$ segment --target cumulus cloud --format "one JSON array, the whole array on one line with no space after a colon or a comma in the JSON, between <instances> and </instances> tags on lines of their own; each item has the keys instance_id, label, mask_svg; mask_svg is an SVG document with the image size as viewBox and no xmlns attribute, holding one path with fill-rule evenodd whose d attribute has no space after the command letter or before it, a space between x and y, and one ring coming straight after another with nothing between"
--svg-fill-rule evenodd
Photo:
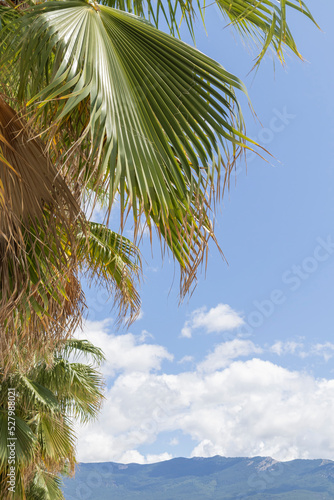
<instances>
[{"instance_id":1,"label":"cumulus cloud","mask_svg":"<svg viewBox=\"0 0 334 500\"><path fill-rule=\"evenodd\" d=\"M107 376L113 376L118 372L147 372L160 369L161 364L164 360L173 361L173 356L164 347L154 344L143 343L148 337L147 333L136 336L130 333L122 335L116 335L109 333L110 320L102 321L86 321L83 330L76 333L76 338L83 338L87 339L102 349L108 361L102 367L103 374Z\"/></svg>"},{"instance_id":2,"label":"cumulus cloud","mask_svg":"<svg viewBox=\"0 0 334 500\"><path fill-rule=\"evenodd\" d=\"M233 330L241 326L244 322L240 314L235 311L227 304L219 304L215 307L211 308L208 312L206 307L200 308L192 312L190 320L186 321L181 331L181 337L191 338L193 330L198 329L202 329L207 333L229 331Z\"/></svg>"},{"instance_id":3,"label":"cumulus cloud","mask_svg":"<svg viewBox=\"0 0 334 500\"><path fill-rule=\"evenodd\" d=\"M259 354L263 352L262 348L256 346L253 342L246 340L234 339L234 340L222 343L215 347L214 351L207 355L205 359L197 365L198 371L213 372L226 367L230 364L231 360L241 357L248 356L255 353Z\"/></svg>"},{"instance_id":4,"label":"cumulus cloud","mask_svg":"<svg viewBox=\"0 0 334 500\"><path fill-rule=\"evenodd\" d=\"M108 461L148 463L152 461L164 460L171 457L164 449L158 450L154 447L154 454L141 454L141 445L146 448L155 442L160 433L182 433L194 440L191 456L211 456L217 454L228 456L246 456L267 455L279 460L287 460L295 458L334 458L334 380L318 379L304 372L292 371L271 362L258 359L262 349L249 341L236 340L220 344L199 363L195 370L172 374L157 372L163 359L171 360L171 356L163 346L138 343L138 339L131 334L105 337L107 327L105 323L90 325L89 329L90 339L108 351L110 358L109 373L118 374L106 394L106 399L99 421L84 427L78 427L78 457L80 461ZM239 360L241 355L252 359Z\"/></svg>"}]
</instances>

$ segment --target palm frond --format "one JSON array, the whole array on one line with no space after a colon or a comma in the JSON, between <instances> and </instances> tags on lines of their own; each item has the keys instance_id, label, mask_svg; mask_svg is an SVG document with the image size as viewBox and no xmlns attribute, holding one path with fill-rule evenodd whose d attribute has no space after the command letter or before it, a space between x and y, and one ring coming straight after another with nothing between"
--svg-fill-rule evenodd
<instances>
[{"instance_id":1,"label":"palm frond","mask_svg":"<svg viewBox=\"0 0 334 500\"><path fill-rule=\"evenodd\" d=\"M154 2L150 0L102 0L102 4L149 19L155 27L159 28L162 24L166 24L171 34L180 37L180 26L182 22L186 23L188 30L195 40L194 25L196 18L201 18L205 27L205 10L211 8L213 4L218 6L222 13L240 33L242 37L248 37L253 40L260 49L256 62L257 65L270 47L275 51L280 61L284 63L284 48L289 49L299 57L301 57L287 22L287 16L290 9L295 10L308 18L317 25L310 11L302 0L216 0L212 3L189 0L158 0Z\"/></svg>"},{"instance_id":2,"label":"palm frond","mask_svg":"<svg viewBox=\"0 0 334 500\"><path fill-rule=\"evenodd\" d=\"M44 2L24 16L13 45L20 48L20 99L30 98L31 109L37 109L49 114L57 130L51 130L61 145L62 130L68 130L67 123L79 119L78 105L81 110L77 130L78 148L90 143L89 162L81 165L80 179L89 182L93 190L103 189L109 192L109 202L111 207L116 193L120 194L121 214L131 207L136 227L140 227L140 217L143 213L148 224L154 223L171 249L178 245L174 238L184 235L187 246L181 245L176 257L184 271L190 276L195 276L194 262L198 264L203 256L198 258L206 247L208 232L202 223L207 222L209 199L220 177L228 178L234 163L244 145L243 122L235 91L245 91L243 84L216 62L190 46L159 31L140 18L102 5L95 7L82 1ZM75 162L73 146L70 157Z\"/></svg>"},{"instance_id":3,"label":"palm frond","mask_svg":"<svg viewBox=\"0 0 334 500\"><path fill-rule=\"evenodd\" d=\"M60 467L62 467L62 462L67 459L73 462L75 461L74 455L75 435L73 427L68 418L63 415L59 414L59 418L55 418L55 416L47 413L39 414L37 432L41 446L42 458L46 465L49 463L60 463Z\"/></svg>"},{"instance_id":4,"label":"palm frond","mask_svg":"<svg viewBox=\"0 0 334 500\"><path fill-rule=\"evenodd\" d=\"M27 408L33 408L37 411L47 411L51 413L59 410L59 404L57 399L51 390L35 381L30 379L28 376L21 374L18 375L19 390L22 391L22 404Z\"/></svg>"},{"instance_id":5,"label":"palm frond","mask_svg":"<svg viewBox=\"0 0 334 500\"><path fill-rule=\"evenodd\" d=\"M258 65L270 47L275 51L280 61L284 64L284 48L289 49L296 55L301 58L302 57L298 50L294 39L287 22L287 15L290 9L298 11L317 25L311 13L303 1L298 0L215 0L223 14L240 33L242 37L249 37L260 46L260 52L254 65Z\"/></svg>"},{"instance_id":6,"label":"palm frond","mask_svg":"<svg viewBox=\"0 0 334 500\"><path fill-rule=\"evenodd\" d=\"M15 440L10 439L13 437L9 428L9 422L13 423L9 418L8 411L0 408L0 484L1 498L4 500L12 500L13 498L25 498L24 493L25 489L24 486L26 478L29 477L29 471L37 449L37 439L25 419L26 416L15 414L15 417L10 416L10 418L15 420ZM14 443L15 450L15 497L11 493L8 488L8 476L10 469L12 456L10 454Z\"/></svg>"},{"instance_id":7,"label":"palm frond","mask_svg":"<svg viewBox=\"0 0 334 500\"><path fill-rule=\"evenodd\" d=\"M128 324L137 318L140 310L140 298L138 293L136 287L141 271L141 262L140 253L137 247L129 240L123 236L116 233L103 224L91 222L86 226L86 232L79 232L77 236L78 246L78 258L79 262L91 281L106 287L113 299L114 305L119 305L119 311L118 318L120 321L128 316Z\"/></svg>"},{"instance_id":8,"label":"palm frond","mask_svg":"<svg viewBox=\"0 0 334 500\"><path fill-rule=\"evenodd\" d=\"M83 356L86 358L92 358L97 365L101 365L106 359L102 349L94 345L89 341L85 339L79 339L71 338L66 341L63 346L59 354L57 354L57 357L62 357L67 360L68 360L70 356L74 356L75 360Z\"/></svg>"},{"instance_id":9,"label":"palm frond","mask_svg":"<svg viewBox=\"0 0 334 500\"><path fill-rule=\"evenodd\" d=\"M61 479L54 474L38 466L37 465L35 474L33 478L28 486L26 496L26 500L64 500L64 496L61 489L62 483Z\"/></svg>"},{"instance_id":10,"label":"palm frond","mask_svg":"<svg viewBox=\"0 0 334 500\"><path fill-rule=\"evenodd\" d=\"M15 415L15 436L16 440L15 447L16 458L19 463L29 464L33 457L37 442L36 437L23 418L18 415ZM8 462L10 451L7 445L11 442L8 427L8 411L6 410L0 409L0 468L5 467Z\"/></svg>"},{"instance_id":11,"label":"palm frond","mask_svg":"<svg viewBox=\"0 0 334 500\"><path fill-rule=\"evenodd\" d=\"M169 0L164 1L140 0L102 0L101 4L130 13L148 20L158 29L163 23L166 24L171 35L180 37L180 26L184 20L193 38L195 38L194 27L194 23L199 12L201 13L201 1L197 0L194 6L192 0L177 0L173 1Z\"/></svg>"},{"instance_id":12,"label":"palm frond","mask_svg":"<svg viewBox=\"0 0 334 500\"><path fill-rule=\"evenodd\" d=\"M1 379L0 390L0 490L5 492L7 478L9 450L8 443L10 438L8 401L8 388L15 388L15 423L16 475L17 497L23 500L47 500L62 499L58 473L74 474L75 459L75 436L73 424L73 417L86 422L96 417L104 398L102 392L104 385L103 379L94 366L69 361L67 357L81 354L100 363L104 360L103 352L86 340L71 339L66 341L64 346L53 353L54 357L53 364L49 367L42 358L37 358L33 367L26 374L13 367L5 379ZM3 495L5 500L12 500L11 495Z\"/></svg>"},{"instance_id":13,"label":"palm frond","mask_svg":"<svg viewBox=\"0 0 334 500\"><path fill-rule=\"evenodd\" d=\"M38 379L40 383L50 388L56 395L63 412L76 418L80 419L84 423L91 419L96 417L101 406L103 398L102 390L104 386L104 382L102 377L93 366L80 363L71 363L61 358L56 359L52 367L38 372Z\"/></svg>"}]
</instances>

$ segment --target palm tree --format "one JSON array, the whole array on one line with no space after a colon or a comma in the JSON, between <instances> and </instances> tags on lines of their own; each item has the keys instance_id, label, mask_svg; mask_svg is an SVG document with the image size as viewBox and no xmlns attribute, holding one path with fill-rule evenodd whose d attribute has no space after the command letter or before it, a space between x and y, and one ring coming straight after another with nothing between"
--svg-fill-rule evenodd
<instances>
[{"instance_id":1,"label":"palm tree","mask_svg":"<svg viewBox=\"0 0 334 500\"><path fill-rule=\"evenodd\" d=\"M106 279L105 268L93 263L97 252L83 251L83 241L88 242L90 231L83 208L86 201L103 200L107 219L117 195L119 199L122 229L128 213L132 214L136 238L146 224L151 234L156 229L163 245L167 246L181 267L181 299L195 281L197 268L207 255L209 239L215 240L211 214L215 202L223 192L236 161L247 148L257 147L246 136L237 92L247 92L242 82L216 62L177 38L180 19L184 20L193 36L195 13L204 16L204 6L187 1L102 0L99 4L93 0L27 1L0 0L0 49L2 92L0 103L0 161L0 246L1 258L0 317L1 349L4 366L10 363L12 347L24 338L30 347L30 359L43 338L44 351L52 350L59 340L71 334L80 318L83 303L78 274L79 259L86 255L91 271L99 267L101 279ZM287 13L293 9L314 21L302 0L215 0L223 16L245 37L250 37L261 46L256 65L260 62L267 50L271 47L283 63L285 48L300 56L287 23ZM168 23L171 35L158 30L161 17Z\"/></svg>"},{"instance_id":2,"label":"palm tree","mask_svg":"<svg viewBox=\"0 0 334 500\"><path fill-rule=\"evenodd\" d=\"M76 358L83 356L90 358L99 365L104 359L101 350L85 340L70 339L66 342L60 351L54 351L52 366L48 367L44 360L37 360L28 373L25 374L17 370L12 372L0 385L0 479L1 499L38 500L62 499L61 482L58 476L60 472L70 474L74 471L75 459L75 435L72 420L77 419L82 422L87 422L97 416L103 397L103 379L93 364L80 363ZM15 389L15 446L16 460L15 467L16 478L15 496L9 489L7 483L9 449L7 445L9 441L7 400L9 388Z\"/></svg>"}]
</instances>

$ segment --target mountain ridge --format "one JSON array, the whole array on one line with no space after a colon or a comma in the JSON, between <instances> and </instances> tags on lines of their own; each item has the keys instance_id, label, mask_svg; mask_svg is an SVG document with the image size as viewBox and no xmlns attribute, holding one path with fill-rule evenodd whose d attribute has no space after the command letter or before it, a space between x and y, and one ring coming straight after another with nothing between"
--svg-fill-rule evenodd
<instances>
[{"instance_id":1,"label":"mountain ridge","mask_svg":"<svg viewBox=\"0 0 334 500\"><path fill-rule=\"evenodd\" d=\"M113 462L78 463L75 478L65 478L63 491L66 500L104 500L108 499L119 500L202 500L206 499L227 500L329 500L334 498L334 461L324 459L296 460L281 462L268 457L242 457L228 458L217 455L209 458L199 457L187 458L179 457L152 464L124 464Z\"/></svg>"}]
</instances>

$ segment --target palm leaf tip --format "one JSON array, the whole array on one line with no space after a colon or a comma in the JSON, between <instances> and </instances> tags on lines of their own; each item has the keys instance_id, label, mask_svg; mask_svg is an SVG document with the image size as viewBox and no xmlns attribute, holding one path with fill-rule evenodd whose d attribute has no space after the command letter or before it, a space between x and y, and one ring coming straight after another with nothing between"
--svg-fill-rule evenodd
<instances>
[{"instance_id":1,"label":"palm leaf tip","mask_svg":"<svg viewBox=\"0 0 334 500\"><path fill-rule=\"evenodd\" d=\"M223 14L240 33L243 37L248 35L260 48L260 52L256 60L255 67L259 64L268 50L272 48L277 55L282 64L285 62L284 49L290 50L298 57L303 59L299 52L291 31L287 22L287 16L288 12L296 11L313 22L318 28L318 26L310 11L304 2L300 0L281 0L277 1L273 0L215 0L218 6Z\"/></svg>"},{"instance_id":2,"label":"palm leaf tip","mask_svg":"<svg viewBox=\"0 0 334 500\"><path fill-rule=\"evenodd\" d=\"M90 357L99 365L103 363L106 359L102 349L94 345L86 339L78 339L72 338L67 340L65 344L61 347L60 356L63 356L67 359L70 355L74 355L76 358L82 356L90 358Z\"/></svg>"},{"instance_id":3,"label":"palm leaf tip","mask_svg":"<svg viewBox=\"0 0 334 500\"><path fill-rule=\"evenodd\" d=\"M139 315L141 302L137 289L142 271L140 251L132 242L123 236L116 233L103 224L91 222L87 225L86 232L79 232L77 236L78 245L78 257L82 267L90 281L106 287L107 290L113 299L114 305L119 310L118 319L118 325L127 318L126 324L131 324Z\"/></svg>"}]
</instances>

